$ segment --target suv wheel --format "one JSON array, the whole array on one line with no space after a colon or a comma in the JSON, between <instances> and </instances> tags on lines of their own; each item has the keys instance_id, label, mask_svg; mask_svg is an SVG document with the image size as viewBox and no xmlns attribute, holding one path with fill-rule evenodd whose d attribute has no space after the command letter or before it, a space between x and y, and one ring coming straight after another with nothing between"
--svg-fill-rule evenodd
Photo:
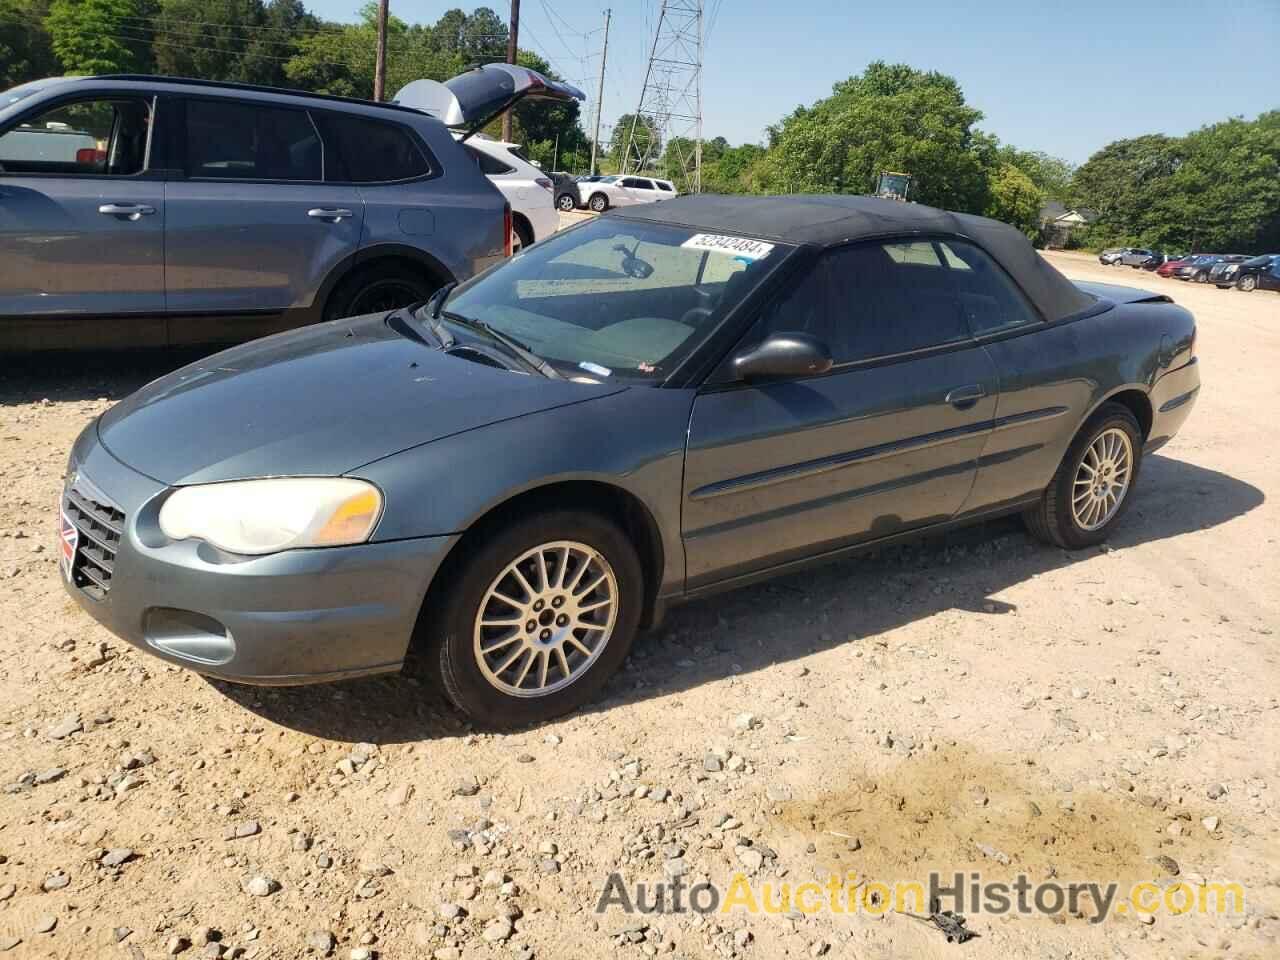
<instances>
[{"instance_id":1,"label":"suv wheel","mask_svg":"<svg viewBox=\"0 0 1280 960\"><path fill-rule=\"evenodd\" d=\"M1236 285L1238 289L1245 292L1251 292L1256 288L1257 282L1255 277L1251 275L1247 275L1240 278Z\"/></svg>"},{"instance_id":2,"label":"suv wheel","mask_svg":"<svg viewBox=\"0 0 1280 960\"><path fill-rule=\"evenodd\" d=\"M534 240L530 227L520 218L516 218L513 223L512 238L512 254L518 253L524 248L533 244Z\"/></svg>"},{"instance_id":3,"label":"suv wheel","mask_svg":"<svg viewBox=\"0 0 1280 960\"><path fill-rule=\"evenodd\" d=\"M460 710L489 727L511 727L546 721L588 703L625 660L637 630L644 595L642 568L636 550L623 532L607 518L591 512L566 510L534 515L497 532L467 558L435 602L425 622L437 631L439 674L447 696Z\"/></svg>"},{"instance_id":4,"label":"suv wheel","mask_svg":"<svg viewBox=\"0 0 1280 960\"><path fill-rule=\"evenodd\" d=\"M1138 423L1129 409L1119 404L1107 403L1089 420L1077 435L1039 503L1024 514L1028 528L1037 539L1067 549L1078 549L1099 543L1106 539L1119 521L1128 505L1141 463L1142 437Z\"/></svg>"},{"instance_id":5,"label":"suv wheel","mask_svg":"<svg viewBox=\"0 0 1280 960\"><path fill-rule=\"evenodd\" d=\"M589 201L589 208L596 213L603 213L608 209L609 203L607 197L601 193L597 193L592 195Z\"/></svg>"},{"instance_id":6,"label":"suv wheel","mask_svg":"<svg viewBox=\"0 0 1280 960\"><path fill-rule=\"evenodd\" d=\"M1194 276L1194 281L1198 283L1207 283L1209 278L1207 271L1199 271Z\"/></svg>"},{"instance_id":7,"label":"suv wheel","mask_svg":"<svg viewBox=\"0 0 1280 960\"><path fill-rule=\"evenodd\" d=\"M567 193L563 193L557 199L557 206L559 210L566 212L571 212L576 208L577 204L573 196Z\"/></svg>"},{"instance_id":8,"label":"suv wheel","mask_svg":"<svg viewBox=\"0 0 1280 960\"><path fill-rule=\"evenodd\" d=\"M441 285L424 270L418 270L396 263L362 269L340 283L325 305L323 319L327 321L373 313L386 312L428 299Z\"/></svg>"}]
</instances>

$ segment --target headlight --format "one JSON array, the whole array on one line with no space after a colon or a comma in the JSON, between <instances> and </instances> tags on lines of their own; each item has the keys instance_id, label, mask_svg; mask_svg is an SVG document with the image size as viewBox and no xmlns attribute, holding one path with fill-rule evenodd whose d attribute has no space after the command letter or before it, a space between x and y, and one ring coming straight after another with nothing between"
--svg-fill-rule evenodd
<instances>
[{"instance_id":1,"label":"headlight","mask_svg":"<svg viewBox=\"0 0 1280 960\"><path fill-rule=\"evenodd\" d=\"M354 544L366 541L373 531L382 509L382 496L376 487L363 481L345 478L284 478L219 483L180 488L165 501L159 515L159 525L166 536L174 540L197 538L232 553L256 555L303 547L321 547Z\"/></svg>"}]
</instances>

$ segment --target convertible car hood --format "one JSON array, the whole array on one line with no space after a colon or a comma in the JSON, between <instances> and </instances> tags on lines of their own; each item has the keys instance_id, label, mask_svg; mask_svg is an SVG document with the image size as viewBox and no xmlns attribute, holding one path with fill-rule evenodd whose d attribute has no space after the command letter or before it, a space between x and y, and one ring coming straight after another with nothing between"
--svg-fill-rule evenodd
<instances>
[{"instance_id":1,"label":"convertible car hood","mask_svg":"<svg viewBox=\"0 0 1280 960\"><path fill-rule=\"evenodd\" d=\"M123 463L165 484L184 484L279 475L337 475L401 450L485 425L618 392L619 386L560 381L506 371L452 356L399 335L377 315L310 327L260 340L215 355L156 380L107 411L98 425L101 442Z\"/></svg>"}]
</instances>

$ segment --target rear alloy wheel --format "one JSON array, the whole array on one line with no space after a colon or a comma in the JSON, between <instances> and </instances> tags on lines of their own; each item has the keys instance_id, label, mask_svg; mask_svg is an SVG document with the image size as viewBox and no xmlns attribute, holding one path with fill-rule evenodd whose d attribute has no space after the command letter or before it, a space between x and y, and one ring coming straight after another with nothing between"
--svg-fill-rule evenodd
<instances>
[{"instance_id":1,"label":"rear alloy wheel","mask_svg":"<svg viewBox=\"0 0 1280 960\"><path fill-rule=\"evenodd\" d=\"M569 194L561 194L557 201L557 205L558 209L564 212L571 212L575 209L577 205L573 197Z\"/></svg>"},{"instance_id":2,"label":"rear alloy wheel","mask_svg":"<svg viewBox=\"0 0 1280 960\"><path fill-rule=\"evenodd\" d=\"M386 266L376 266L359 272L341 283L326 303L323 319L327 321L368 314L383 313L426 300L440 285L424 271L413 270L392 262Z\"/></svg>"},{"instance_id":3,"label":"rear alloy wheel","mask_svg":"<svg viewBox=\"0 0 1280 960\"><path fill-rule=\"evenodd\" d=\"M1256 288L1257 282L1255 277L1251 275L1247 275L1240 278L1236 285L1239 290L1246 292L1251 292Z\"/></svg>"},{"instance_id":4,"label":"rear alloy wheel","mask_svg":"<svg viewBox=\"0 0 1280 960\"><path fill-rule=\"evenodd\" d=\"M640 559L627 537L608 519L590 512L558 511L523 520L491 537L458 570L426 622L444 631L439 641L439 668L445 691L457 707L477 721L491 727L513 727L544 721L576 709L594 696L626 658L637 629L644 590Z\"/></svg>"},{"instance_id":5,"label":"rear alloy wheel","mask_svg":"<svg viewBox=\"0 0 1280 960\"><path fill-rule=\"evenodd\" d=\"M602 213L606 211L609 205L607 197L603 194L597 193L592 195L589 201L589 208L596 213Z\"/></svg>"},{"instance_id":6,"label":"rear alloy wheel","mask_svg":"<svg viewBox=\"0 0 1280 960\"><path fill-rule=\"evenodd\" d=\"M1053 480L1043 494L1039 503L1024 514L1029 529L1038 539L1068 549L1078 549L1099 543L1106 539L1128 506L1141 463L1142 435L1132 412L1122 405L1109 403L1104 405L1077 435Z\"/></svg>"}]
</instances>

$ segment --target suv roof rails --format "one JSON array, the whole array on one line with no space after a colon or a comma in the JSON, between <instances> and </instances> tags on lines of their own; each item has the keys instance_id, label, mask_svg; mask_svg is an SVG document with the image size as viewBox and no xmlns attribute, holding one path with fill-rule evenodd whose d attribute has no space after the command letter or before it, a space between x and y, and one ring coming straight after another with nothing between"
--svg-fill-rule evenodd
<instances>
[{"instance_id":1,"label":"suv roof rails","mask_svg":"<svg viewBox=\"0 0 1280 960\"><path fill-rule=\"evenodd\" d=\"M367 99L318 93L303 90L228 81L217 81L204 79L143 74L107 74L66 79L89 80L104 80L163 83L217 89L236 90L289 96L370 107L383 108L422 115L426 112L415 108L387 101L380 102Z\"/></svg>"}]
</instances>

